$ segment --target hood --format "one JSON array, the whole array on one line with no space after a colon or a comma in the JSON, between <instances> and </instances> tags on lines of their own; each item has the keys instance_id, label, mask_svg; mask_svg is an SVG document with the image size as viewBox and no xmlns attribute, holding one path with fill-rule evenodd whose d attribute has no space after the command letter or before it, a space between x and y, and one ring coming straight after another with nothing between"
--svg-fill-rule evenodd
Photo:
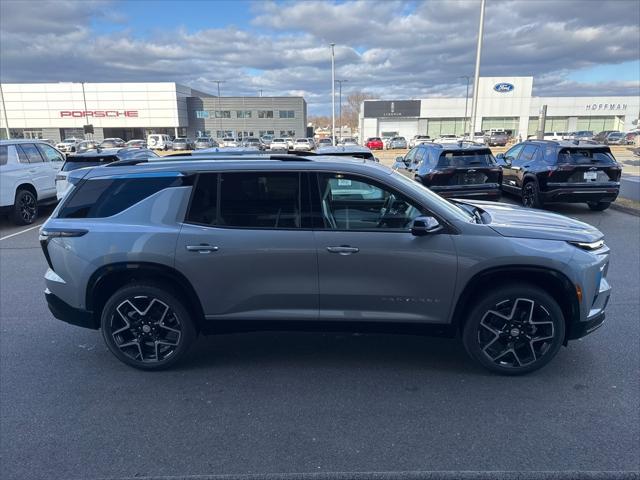
<instances>
[{"instance_id":1,"label":"hood","mask_svg":"<svg viewBox=\"0 0 640 480\"><path fill-rule=\"evenodd\" d=\"M503 236L564 241L593 242L602 239L604 235L596 228L588 224L569 217L541 210L535 210L503 203L476 201L466 202L487 212L491 217L489 227Z\"/></svg>"}]
</instances>

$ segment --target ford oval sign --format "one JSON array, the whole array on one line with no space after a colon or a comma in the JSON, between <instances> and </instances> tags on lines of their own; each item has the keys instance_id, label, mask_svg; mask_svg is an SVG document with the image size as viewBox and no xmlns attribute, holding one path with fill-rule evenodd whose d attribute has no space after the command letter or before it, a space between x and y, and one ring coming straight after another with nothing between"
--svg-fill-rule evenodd
<instances>
[{"instance_id":1,"label":"ford oval sign","mask_svg":"<svg viewBox=\"0 0 640 480\"><path fill-rule=\"evenodd\" d=\"M514 85L509 83L503 82L495 84L494 89L496 92L503 93L510 92L514 90Z\"/></svg>"}]
</instances>

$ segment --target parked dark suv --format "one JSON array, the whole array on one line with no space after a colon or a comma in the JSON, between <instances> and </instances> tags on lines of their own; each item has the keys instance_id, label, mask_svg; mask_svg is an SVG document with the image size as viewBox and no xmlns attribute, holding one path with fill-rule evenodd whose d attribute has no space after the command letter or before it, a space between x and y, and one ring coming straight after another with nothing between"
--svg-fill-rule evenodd
<instances>
[{"instance_id":1,"label":"parked dark suv","mask_svg":"<svg viewBox=\"0 0 640 480\"><path fill-rule=\"evenodd\" d=\"M466 198L481 198L491 200L498 200L501 195L502 170L496 161L490 149L483 145L470 142L460 142L456 144L439 144L427 143L419 145L411 150L403 157L397 157L394 167L410 178L413 178L443 197Z\"/></svg>"},{"instance_id":2,"label":"parked dark suv","mask_svg":"<svg viewBox=\"0 0 640 480\"><path fill-rule=\"evenodd\" d=\"M517 144L504 154L499 154L497 158L503 169L502 187L504 191L520 196L525 207L542 208L545 203L564 202L580 203L585 201L590 209L598 211L607 209L618 196L620 186L621 166L617 163L608 146L576 141L571 142L559 141L530 140Z\"/></svg>"},{"instance_id":3,"label":"parked dark suv","mask_svg":"<svg viewBox=\"0 0 640 480\"><path fill-rule=\"evenodd\" d=\"M270 329L283 330L360 331L460 335L470 356L487 368L500 373L523 374L546 365L567 341L586 335L602 325L611 289L606 279L610 252L600 231L591 226L557 214L491 202L447 201L418 183L373 161L327 156L264 155L260 154L196 160L192 156L130 165L128 161L69 172L70 191L40 231L40 242L49 268L45 274L46 298L53 315L70 323L100 330L108 347L117 358L134 367L149 370L169 367L182 358L198 334Z\"/></svg>"}]
</instances>

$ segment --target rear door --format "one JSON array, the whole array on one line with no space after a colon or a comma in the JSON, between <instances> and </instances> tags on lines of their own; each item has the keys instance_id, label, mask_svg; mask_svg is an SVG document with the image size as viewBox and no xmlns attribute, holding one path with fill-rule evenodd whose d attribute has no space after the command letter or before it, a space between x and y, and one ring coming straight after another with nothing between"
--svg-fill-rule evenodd
<instances>
[{"instance_id":1,"label":"rear door","mask_svg":"<svg viewBox=\"0 0 640 480\"><path fill-rule=\"evenodd\" d=\"M28 163L28 172L30 180L37 190L38 199L48 198L55 195L55 174L52 170L49 162L44 159L36 145L31 143L21 143L16 145L21 163Z\"/></svg>"},{"instance_id":2,"label":"rear door","mask_svg":"<svg viewBox=\"0 0 640 480\"><path fill-rule=\"evenodd\" d=\"M307 227L309 204L307 175L296 172L268 171L202 173L197 180L187 216L181 231L176 250L176 268L185 274L197 292L208 320L268 320L275 321L292 320L301 321L318 319L318 276L317 257L312 230Z\"/></svg>"},{"instance_id":3,"label":"rear door","mask_svg":"<svg viewBox=\"0 0 640 480\"><path fill-rule=\"evenodd\" d=\"M517 159L512 163L511 168L513 175L513 180L515 181L515 185L518 189L522 188L524 181L524 177L535 160L537 155L538 155L539 149L536 145L531 144L527 144L523 149Z\"/></svg>"}]
</instances>

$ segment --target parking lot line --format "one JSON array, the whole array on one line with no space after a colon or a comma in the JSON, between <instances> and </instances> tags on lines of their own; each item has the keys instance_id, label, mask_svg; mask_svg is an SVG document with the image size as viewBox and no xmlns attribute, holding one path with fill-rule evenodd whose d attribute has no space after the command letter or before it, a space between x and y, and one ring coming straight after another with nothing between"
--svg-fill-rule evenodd
<instances>
[{"instance_id":1,"label":"parking lot line","mask_svg":"<svg viewBox=\"0 0 640 480\"><path fill-rule=\"evenodd\" d=\"M21 234L32 230L38 228L42 225L42 223L25 229L0 238L0 241L8 239Z\"/></svg>"}]
</instances>

